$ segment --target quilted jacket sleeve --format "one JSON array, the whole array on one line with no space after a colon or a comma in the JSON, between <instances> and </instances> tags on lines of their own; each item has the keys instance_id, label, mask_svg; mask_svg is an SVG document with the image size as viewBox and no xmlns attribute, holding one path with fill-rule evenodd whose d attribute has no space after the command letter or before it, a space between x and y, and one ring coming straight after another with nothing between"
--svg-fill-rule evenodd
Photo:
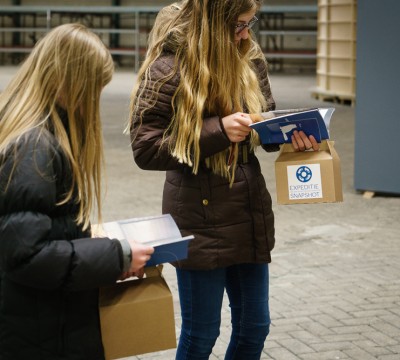
<instances>
[{"instance_id":1,"label":"quilted jacket sleeve","mask_svg":"<svg viewBox=\"0 0 400 360\"><path fill-rule=\"evenodd\" d=\"M152 89L155 83L163 80L166 74L170 73L174 59L174 55L166 55L157 60L153 65L151 69L151 80L146 85L143 95L139 100L138 104L140 111L146 109L141 122L139 118L133 118L133 125L131 129L132 148L135 160L138 166L144 169L151 170L170 170L177 169L184 166L169 154L168 150L169 138L166 138L166 142L162 142L164 132L169 126L173 112L172 107L172 99L179 83L179 74L175 75L161 86L158 94L154 94ZM224 132L219 118L215 116L213 117L205 117L203 120L203 126L200 138L200 148L201 158L203 159L221 151L229 147L230 142ZM156 98L156 103L153 107L147 99Z\"/></svg>"},{"instance_id":2,"label":"quilted jacket sleeve","mask_svg":"<svg viewBox=\"0 0 400 360\"><path fill-rule=\"evenodd\" d=\"M59 184L62 180L63 172L63 157L49 137L42 137L38 143L32 139L16 147L19 159L11 181L7 186L7 182L13 163L13 156L4 156L0 176L0 269L3 274L18 283L36 288L51 289L62 287L71 290L79 290L88 289L115 282L122 270L122 248L117 240L81 238L84 234L74 221L75 213L66 206L62 212L56 204L62 196L59 192Z\"/></svg>"}]
</instances>

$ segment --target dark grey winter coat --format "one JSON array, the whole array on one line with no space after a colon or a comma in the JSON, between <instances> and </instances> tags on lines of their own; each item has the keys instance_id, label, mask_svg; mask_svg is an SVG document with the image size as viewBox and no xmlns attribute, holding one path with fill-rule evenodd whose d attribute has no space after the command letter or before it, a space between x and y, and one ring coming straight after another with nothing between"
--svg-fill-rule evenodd
<instances>
[{"instance_id":1,"label":"dark grey winter coat","mask_svg":"<svg viewBox=\"0 0 400 360\"><path fill-rule=\"evenodd\" d=\"M204 164L204 159L226 149L231 145L225 133L219 118L211 115L204 118L200 141L202 163L197 175L192 175L192 169L180 163L168 153L167 146L161 144L164 131L169 125L172 114L171 102L179 82L179 73L161 86L155 107L146 110L141 126L140 120L135 118L131 132L134 159L140 168L150 170L166 170L166 179L164 187L162 212L171 214L184 235L192 234L196 237L190 243L189 258L174 265L187 269L212 269L242 263L265 263L271 261L270 252L274 246L274 217L271 205L271 198L265 183L258 160L254 153L248 154L247 163L245 157L240 158L232 188L230 188L228 180L212 173ZM156 60L151 69L151 81L146 85L145 94L150 94L153 84L171 72L174 60L174 54L166 54ZM275 107L271 92L265 63L259 61L255 65L263 92L271 108ZM145 95L139 104L140 109L149 108ZM278 149L271 148L265 150L273 151ZM242 144L240 150L244 152Z\"/></svg>"},{"instance_id":2,"label":"dark grey winter coat","mask_svg":"<svg viewBox=\"0 0 400 360\"><path fill-rule=\"evenodd\" d=\"M5 155L0 157L0 360L104 360L99 323L98 306L98 286L115 282L122 271L123 261L121 246L117 240L101 239L91 239L89 231L84 231L74 222L78 209L77 204L70 201L62 206L55 206L62 198L68 188L70 170L65 158L52 134L46 131L38 140L38 130L34 130L20 140L18 144ZM6 189L6 184L13 162L12 153L15 149L20 159L13 175L11 183Z\"/></svg>"}]
</instances>

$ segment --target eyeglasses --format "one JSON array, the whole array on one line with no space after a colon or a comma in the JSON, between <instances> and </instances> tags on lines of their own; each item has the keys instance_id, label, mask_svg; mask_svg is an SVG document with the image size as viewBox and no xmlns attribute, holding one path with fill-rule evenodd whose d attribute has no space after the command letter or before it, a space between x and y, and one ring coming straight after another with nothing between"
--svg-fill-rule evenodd
<instances>
[{"instance_id":1,"label":"eyeglasses","mask_svg":"<svg viewBox=\"0 0 400 360\"><path fill-rule=\"evenodd\" d=\"M235 25L235 34L238 34L242 32L246 27L249 29L251 29L258 20L259 19L255 16L247 23L239 23Z\"/></svg>"}]
</instances>

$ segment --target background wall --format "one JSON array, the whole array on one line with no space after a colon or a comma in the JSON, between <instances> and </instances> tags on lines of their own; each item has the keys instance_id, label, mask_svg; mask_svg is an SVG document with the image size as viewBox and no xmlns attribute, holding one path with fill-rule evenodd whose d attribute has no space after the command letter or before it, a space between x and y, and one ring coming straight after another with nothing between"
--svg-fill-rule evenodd
<instances>
[{"instance_id":1,"label":"background wall","mask_svg":"<svg viewBox=\"0 0 400 360\"><path fill-rule=\"evenodd\" d=\"M33 0L0 0L0 4L9 6L19 4L18 11L0 7L0 64L6 65L10 64L18 65L40 37L50 29L60 24L68 22L81 22L93 29L110 49L118 65L123 66L134 66L136 69L146 50L147 37L159 8L173 2L169 0L140 0L136 1L128 0L102 0L90 1L86 0L55 1ZM270 64L271 71L308 71L315 72L316 56L317 21L317 11L316 0L310 1L281 1L273 0L264 2L267 7L267 11L260 11L259 20L254 29L263 50ZM137 19L135 12L135 6L142 6L148 9L142 9ZM37 11L26 11L23 7L38 6ZM91 6L91 11L81 8L86 6ZM126 6L131 7L130 13L126 12ZM112 11L103 8L113 6ZM121 11L115 5L121 4ZM154 10L147 7L157 6ZM268 6L274 7L268 11ZM57 10L57 6L63 7Z\"/></svg>"},{"instance_id":2,"label":"background wall","mask_svg":"<svg viewBox=\"0 0 400 360\"><path fill-rule=\"evenodd\" d=\"M359 2L358 15L357 42L357 79L356 86L357 92L355 146L355 189L376 192L400 193L399 141L400 125L398 108L399 98L399 75L398 71L400 52L398 37L400 30L400 23L398 17L400 10L400 2L396 0L387 0L380 2L373 0L364 0Z\"/></svg>"},{"instance_id":3,"label":"background wall","mask_svg":"<svg viewBox=\"0 0 400 360\"><path fill-rule=\"evenodd\" d=\"M106 6L118 1L118 0L81 0L83 1L75 0L9 0L0 0L0 5L13 5L18 3L18 2L22 5L63 5L61 6L79 5L92 6L90 5L102 6ZM119 0L121 4L123 6L127 6L144 5L148 6L164 4L169 4L175 2L170 0ZM264 0L263 3L265 5L316 5L318 0Z\"/></svg>"}]
</instances>

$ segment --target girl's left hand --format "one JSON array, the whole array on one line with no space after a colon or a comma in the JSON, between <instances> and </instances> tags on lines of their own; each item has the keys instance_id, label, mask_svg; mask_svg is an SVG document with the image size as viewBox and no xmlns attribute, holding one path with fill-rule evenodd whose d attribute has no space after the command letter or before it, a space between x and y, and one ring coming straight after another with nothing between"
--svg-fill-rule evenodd
<instances>
[{"instance_id":1,"label":"girl's left hand","mask_svg":"<svg viewBox=\"0 0 400 360\"><path fill-rule=\"evenodd\" d=\"M310 135L308 138L307 136L303 131L299 131L295 130L292 136L291 135L292 144L296 152L301 151L309 150L313 149L315 151L319 151L319 144L314 137L314 136Z\"/></svg>"}]
</instances>

